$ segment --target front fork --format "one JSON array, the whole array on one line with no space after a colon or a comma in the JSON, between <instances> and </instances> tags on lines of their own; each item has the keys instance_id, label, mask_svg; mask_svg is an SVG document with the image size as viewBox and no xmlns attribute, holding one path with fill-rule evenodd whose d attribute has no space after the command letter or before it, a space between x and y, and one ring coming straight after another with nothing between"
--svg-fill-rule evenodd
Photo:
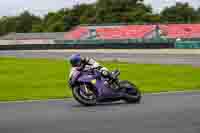
<instances>
[{"instance_id":1,"label":"front fork","mask_svg":"<svg viewBox=\"0 0 200 133\"><path fill-rule=\"evenodd\" d=\"M88 95L92 94L92 92L84 82L83 86L82 84L81 87L83 89L82 92L83 90L85 94Z\"/></svg>"}]
</instances>

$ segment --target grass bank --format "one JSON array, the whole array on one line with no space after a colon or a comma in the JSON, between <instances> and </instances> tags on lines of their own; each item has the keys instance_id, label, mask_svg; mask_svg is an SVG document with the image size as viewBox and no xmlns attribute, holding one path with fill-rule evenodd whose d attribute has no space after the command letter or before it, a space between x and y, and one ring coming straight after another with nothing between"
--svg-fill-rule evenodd
<instances>
[{"instance_id":1,"label":"grass bank","mask_svg":"<svg viewBox=\"0 0 200 133\"><path fill-rule=\"evenodd\" d=\"M37 59L22 59L12 58L0 57L0 101L20 100L41 99L49 99L58 98L71 97L71 93L67 85L67 78L69 71L70 66L67 62L63 60ZM200 68L195 67L187 65L168 65L138 64L134 64L114 62L103 62L103 64L111 70L116 68L121 71L121 79L127 79L133 82L140 87L143 93L160 92L172 91L195 90L200 89L200 82L199 78L200 72Z\"/></svg>"}]
</instances>

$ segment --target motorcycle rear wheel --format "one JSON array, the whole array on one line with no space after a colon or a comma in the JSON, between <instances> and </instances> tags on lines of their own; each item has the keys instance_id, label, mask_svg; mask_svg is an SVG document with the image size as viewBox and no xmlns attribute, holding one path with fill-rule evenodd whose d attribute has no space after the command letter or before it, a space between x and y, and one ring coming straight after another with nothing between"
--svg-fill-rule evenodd
<instances>
[{"instance_id":1,"label":"motorcycle rear wheel","mask_svg":"<svg viewBox=\"0 0 200 133\"><path fill-rule=\"evenodd\" d=\"M140 103L142 96L141 97L141 92L137 86L132 83L128 81L121 81L120 84L121 88L125 90L126 96L122 99L128 103Z\"/></svg>"}]
</instances>

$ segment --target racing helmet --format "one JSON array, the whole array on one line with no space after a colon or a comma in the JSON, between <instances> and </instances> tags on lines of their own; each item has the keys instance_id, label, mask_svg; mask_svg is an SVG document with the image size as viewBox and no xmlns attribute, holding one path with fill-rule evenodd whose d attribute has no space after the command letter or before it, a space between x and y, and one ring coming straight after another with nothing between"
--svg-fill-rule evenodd
<instances>
[{"instance_id":1,"label":"racing helmet","mask_svg":"<svg viewBox=\"0 0 200 133\"><path fill-rule=\"evenodd\" d=\"M69 57L69 61L72 66L73 67L77 67L81 65L81 61L82 59L80 55L81 54L74 54Z\"/></svg>"}]
</instances>

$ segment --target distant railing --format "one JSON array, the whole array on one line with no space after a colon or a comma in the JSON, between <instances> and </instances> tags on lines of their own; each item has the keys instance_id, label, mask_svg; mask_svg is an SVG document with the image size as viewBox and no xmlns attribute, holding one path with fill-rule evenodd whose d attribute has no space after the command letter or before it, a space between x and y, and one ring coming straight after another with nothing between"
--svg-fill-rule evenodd
<instances>
[{"instance_id":1,"label":"distant railing","mask_svg":"<svg viewBox=\"0 0 200 133\"><path fill-rule=\"evenodd\" d=\"M55 44L55 40L40 39L27 39L23 40L0 40L0 45L25 45L28 44L26 45L31 44Z\"/></svg>"},{"instance_id":2,"label":"distant railing","mask_svg":"<svg viewBox=\"0 0 200 133\"><path fill-rule=\"evenodd\" d=\"M200 48L200 41L196 40L191 41L185 40L168 39L162 38L154 38L152 39L136 39L116 40L101 40L95 39L97 40L92 39L84 40L51 40L39 41L28 40L30 41L24 40L0 40L0 50L6 50L11 49L16 50L20 50L41 49L155 49L160 48L158 49L165 48Z\"/></svg>"},{"instance_id":3,"label":"distant railing","mask_svg":"<svg viewBox=\"0 0 200 133\"><path fill-rule=\"evenodd\" d=\"M200 41L177 41L175 44L175 48L184 49L199 49L200 47Z\"/></svg>"},{"instance_id":4,"label":"distant railing","mask_svg":"<svg viewBox=\"0 0 200 133\"><path fill-rule=\"evenodd\" d=\"M108 44L113 43L118 44L118 43L122 44L137 43L173 43L176 41L173 39L165 39L159 38L156 38L152 39L115 39L111 40L113 39L107 40L97 39L93 39L77 40L55 40L55 43L58 44L64 44L62 43L67 44L87 44L85 43L90 44Z\"/></svg>"}]
</instances>

